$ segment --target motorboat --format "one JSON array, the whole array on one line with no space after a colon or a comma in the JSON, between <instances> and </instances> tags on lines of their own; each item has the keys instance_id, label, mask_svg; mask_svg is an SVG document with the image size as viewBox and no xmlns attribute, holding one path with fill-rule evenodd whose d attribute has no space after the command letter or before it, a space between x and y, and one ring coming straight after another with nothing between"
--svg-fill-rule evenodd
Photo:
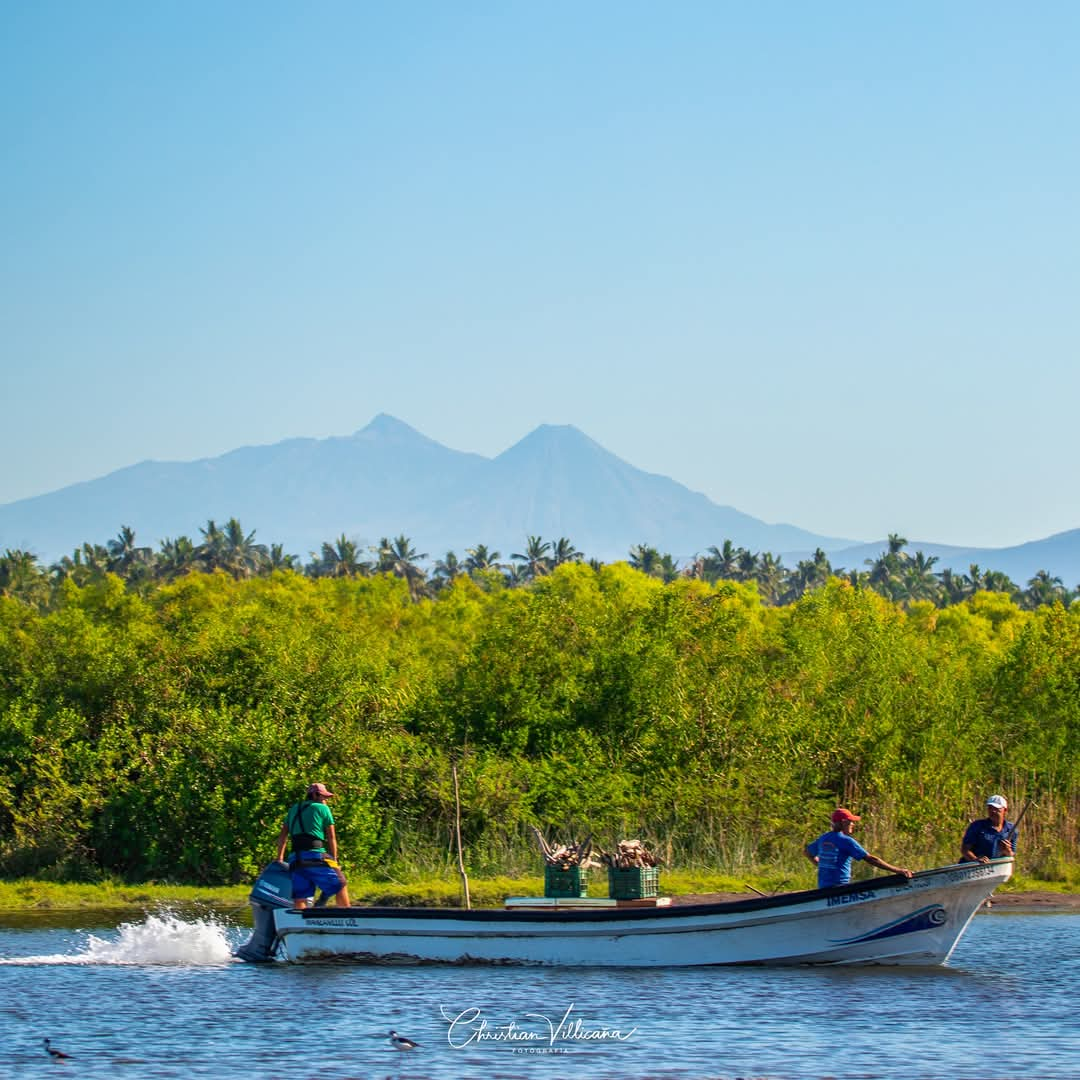
<instances>
[{"instance_id":1,"label":"motorboat","mask_svg":"<svg viewBox=\"0 0 1080 1080\"><path fill-rule=\"evenodd\" d=\"M254 934L235 954L246 961L341 962L372 964L507 964L596 967L679 967L721 965L944 965L979 908L1013 873L1012 857L988 861L955 864L917 872L910 879L900 875L876 877L827 888L711 903L630 900L510 898L502 908L292 907L289 875L281 864L269 864L251 890Z\"/></svg>"}]
</instances>

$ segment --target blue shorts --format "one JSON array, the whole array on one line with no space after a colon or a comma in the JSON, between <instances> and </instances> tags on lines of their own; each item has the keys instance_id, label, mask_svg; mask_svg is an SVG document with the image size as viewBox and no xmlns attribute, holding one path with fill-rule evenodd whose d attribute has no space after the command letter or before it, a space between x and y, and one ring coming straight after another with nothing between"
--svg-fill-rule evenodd
<instances>
[{"instance_id":1,"label":"blue shorts","mask_svg":"<svg viewBox=\"0 0 1080 1080\"><path fill-rule=\"evenodd\" d=\"M327 897L333 896L346 885L346 879L335 862L323 854L317 863L312 860L318 856L313 852L304 852L304 861L311 864L299 868L294 865L298 858L296 854L289 855L289 862L292 884L292 899L297 900L308 900L313 898L317 888Z\"/></svg>"}]
</instances>

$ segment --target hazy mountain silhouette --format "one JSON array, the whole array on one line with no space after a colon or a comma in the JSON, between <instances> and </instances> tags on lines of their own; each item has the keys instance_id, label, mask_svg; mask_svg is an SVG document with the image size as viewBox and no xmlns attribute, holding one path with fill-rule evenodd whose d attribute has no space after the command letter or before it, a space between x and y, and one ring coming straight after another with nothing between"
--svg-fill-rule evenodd
<instances>
[{"instance_id":1,"label":"hazy mountain silhouette","mask_svg":"<svg viewBox=\"0 0 1080 1080\"><path fill-rule=\"evenodd\" d=\"M808 544L832 550L852 542L819 536L787 524L771 525L728 506L720 506L669 478L637 469L609 452L573 426L542 425L490 462L483 487L464 491L431 522L431 535L441 535L437 525L442 524L448 537L497 537L503 556L522 549L528 534L554 539L565 535L586 555L607 561L626 558L630 547L644 543L686 559L727 538L752 549L778 551Z\"/></svg>"},{"instance_id":2,"label":"hazy mountain silhouette","mask_svg":"<svg viewBox=\"0 0 1080 1080\"><path fill-rule=\"evenodd\" d=\"M321 439L290 439L272 445L240 448L215 458L186 462L143 462L90 481L0 506L0 548L26 548L50 563L86 541L105 543L125 524L134 528L138 543L157 547L163 538L187 535L197 542L208 518L222 523L234 516L263 543L283 543L286 550L305 556L343 534L365 545L402 532L433 558L482 543L506 557L524 547L528 536L567 537L586 555L607 561L625 558L630 547L642 542L685 558L727 538L756 550L848 546L854 541L824 537L787 525L770 525L729 507L721 507L668 478L643 472L609 453L574 427L543 425L494 459L448 449L392 417L382 414L352 436Z\"/></svg>"},{"instance_id":3,"label":"hazy mountain silhouette","mask_svg":"<svg viewBox=\"0 0 1080 1080\"><path fill-rule=\"evenodd\" d=\"M528 536L565 537L588 556L608 561L625 558L631 546L645 543L684 561L729 538L735 545L782 555L788 567L819 546L829 554L834 566L861 569L886 546L817 535L789 524L770 524L712 501L669 478L635 469L572 426L542 425L494 459L449 449L392 417L381 414L352 436L321 439L290 439L272 445L240 448L218 457L189 462L142 462L94 480L0 506L0 548L23 548L52 563L86 541L103 544L127 524L135 530L137 543L157 547L164 538L187 535L197 543L208 518L221 524L233 516L262 543L279 543L302 558L343 534L364 546L403 533L432 559L482 543L504 557L524 549ZM907 550L939 555L938 567L966 571L971 563L1006 572L1021 586L1040 568L1059 576L1070 586L1080 580L1080 529L1009 549L982 549L911 543Z\"/></svg>"}]
</instances>

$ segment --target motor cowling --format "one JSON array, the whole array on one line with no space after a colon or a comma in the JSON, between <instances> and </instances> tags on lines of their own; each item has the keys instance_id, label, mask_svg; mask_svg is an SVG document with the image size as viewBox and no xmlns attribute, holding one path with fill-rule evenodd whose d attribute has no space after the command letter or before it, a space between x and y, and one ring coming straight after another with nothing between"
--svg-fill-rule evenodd
<instances>
[{"instance_id":1,"label":"motor cowling","mask_svg":"<svg viewBox=\"0 0 1080 1080\"><path fill-rule=\"evenodd\" d=\"M249 895L249 900L252 905L266 905L272 908L288 908L293 906L292 893L292 877L285 862L274 861L266 865L255 882Z\"/></svg>"},{"instance_id":2,"label":"motor cowling","mask_svg":"<svg viewBox=\"0 0 1080 1080\"><path fill-rule=\"evenodd\" d=\"M292 879L286 864L276 861L267 864L256 880L249 895L253 916L253 932L251 938L233 954L246 961L256 963L273 961L277 935L274 919L274 910L292 907Z\"/></svg>"}]
</instances>

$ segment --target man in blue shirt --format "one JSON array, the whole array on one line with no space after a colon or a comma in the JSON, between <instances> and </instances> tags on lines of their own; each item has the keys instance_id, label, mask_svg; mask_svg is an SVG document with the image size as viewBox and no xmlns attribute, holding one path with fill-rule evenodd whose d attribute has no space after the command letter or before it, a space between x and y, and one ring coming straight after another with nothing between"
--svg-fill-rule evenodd
<instances>
[{"instance_id":1,"label":"man in blue shirt","mask_svg":"<svg viewBox=\"0 0 1080 1080\"><path fill-rule=\"evenodd\" d=\"M823 834L806 846L805 854L818 868L818 888L824 888L849 883L851 879L852 861L865 861L871 865L888 872L911 878L913 874L912 870L894 866L867 852L851 835L854 823L862 819L844 807L836 809L831 816L833 829Z\"/></svg>"},{"instance_id":2,"label":"man in blue shirt","mask_svg":"<svg viewBox=\"0 0 1080 1080\"><path fill-rule=\"evenodd\" d=\"M1003 795L992 795L987 800L987 817L970 822L964 834L961 847L961 862L977 861L985 863L994 858L1014 855L1015 825L1006 819L1008 804Z\"/></svg>"}]
</instances>

